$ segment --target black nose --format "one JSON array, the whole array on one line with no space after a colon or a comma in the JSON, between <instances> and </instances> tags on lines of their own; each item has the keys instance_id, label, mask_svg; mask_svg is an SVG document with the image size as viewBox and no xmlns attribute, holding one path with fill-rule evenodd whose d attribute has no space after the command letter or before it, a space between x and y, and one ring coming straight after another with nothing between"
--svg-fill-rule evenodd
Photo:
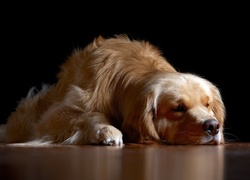
<instances>
[{"instance_id":1,"label":"black nose","mask_svg":"<svg viewBox=\"0 0 250 180\"><path fill-rule=\"evenodd\" d=\"M211 135L213 135L213 136L217 134L219 131L219 125L218 121L214 119L212 119L204 121L204 122L202 126L203 130L205 131Z\"/></svg>"}]
</instances>

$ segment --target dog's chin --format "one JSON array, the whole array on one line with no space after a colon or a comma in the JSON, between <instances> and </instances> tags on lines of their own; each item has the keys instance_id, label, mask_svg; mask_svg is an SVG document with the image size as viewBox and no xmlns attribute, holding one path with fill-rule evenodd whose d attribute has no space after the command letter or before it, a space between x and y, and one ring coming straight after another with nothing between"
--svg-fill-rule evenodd
<instances>
[{"instance_id":1,"label":"dog's chin","mask_svg":"<svg viewBox=\"0 0 250 180\"><path fill-rule=\"evenodd\" d=\"M210 145L218 145L223 143L220 132L219 134L218 134L214 136L209 135L205 136L202 137L199 144Z\"/></svg>"},{"instance_id":2,"label":"dog's chin","mask_svg":"<svg viewBox=\"0 0 250 180\"><path fill-rule=\"evenodd\" d=\"M196 136L190 136L185 138L176 139L172 139L172 141L168 141L169 144L178 145L216 145L223 144L223 140L221 134L218 134L214 136L210 135Z\"/></svg>"}]
</instances>

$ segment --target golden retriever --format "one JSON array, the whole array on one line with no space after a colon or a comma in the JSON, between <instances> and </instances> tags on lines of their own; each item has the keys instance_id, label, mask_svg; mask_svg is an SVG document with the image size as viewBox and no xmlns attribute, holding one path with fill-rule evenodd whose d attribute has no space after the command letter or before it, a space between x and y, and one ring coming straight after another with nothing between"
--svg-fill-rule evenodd
<instances>
[{"instance_id":1,"label":"golden retriever","mask_svg":"<svg viewBox=\"0 0 250 180\"><path fill-rule=\"evenodd\" d=\"M223 128L225 115L225 108L218 88L209 81L197 75L189 73L178 72L163 56L159 49L147 41L131 39L125 33L108 38L98 37L82 50L77 50L62 64L57 83L51 86L45 86L36 94L34 87L30 90L26 98L21 100L16 109L9 117L6 124L2 125L0 129L0 141L7 143L41 143L82 145L86 144L105 145L121 145L125 143L141 143L145 144L152 143L181 144L224 144Z\"/></svg>"}]
</instances>

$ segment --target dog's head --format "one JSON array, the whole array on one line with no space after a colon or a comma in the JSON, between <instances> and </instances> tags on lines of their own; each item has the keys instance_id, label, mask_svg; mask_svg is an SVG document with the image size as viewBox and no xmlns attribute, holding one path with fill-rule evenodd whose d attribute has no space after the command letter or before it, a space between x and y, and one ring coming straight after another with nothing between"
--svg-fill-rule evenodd
<instances>
[{"instance_id":1,"label":"dog's head","mask_svg":"<svg viewBox=\"0 0 250 180\"><path fill-rule=\"evenodd\" d=\"M142 98L136 98L135 117L130 117L135 122L131 123L124 123L124 129L126 134L130 134L130 139L136 138L138 141L157 140L172 144L224 144L223 129L225 114L225 108L218 88L210 82L196 75L175 72L171 73L157 75L142 85L139 89L142 93ZM127 126L133 124L133 128Z\"/></svg>"}]
</instances>

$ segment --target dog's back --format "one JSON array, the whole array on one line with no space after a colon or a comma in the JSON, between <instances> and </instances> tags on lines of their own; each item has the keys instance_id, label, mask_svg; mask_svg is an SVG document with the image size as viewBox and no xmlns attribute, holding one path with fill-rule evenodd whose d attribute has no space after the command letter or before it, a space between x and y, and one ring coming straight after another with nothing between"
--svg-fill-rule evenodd
<instances>
[{"instance_id":1,"label":"dog's back","mask_svg":"<svg viewBox=\"0 0 250 180\"><path fill-rule=\"evenodd\" d=\"M173 67L167 63L166 59L164 59L159 50L147 42L132 41L125 35L119 35L114 38L105 39L100 36L82 50L76 50L61 67L61 70L58 74L58 82L54 85L50 87L46 86L39 92L36 94L33 93L34 89L31 89L26 98L21 101L14 112L12 112L8 119L8 125L1 125L1 141L12 142L24 142L35 138L35 124L39 122L46 111L64 100L69 90L73 86L80 87L85 93L84 99L78 105L86 111L113 111L107 106L108 110L103 109L105 103L110 102L113 94L110 94L110 88L117 88L114 86L121 86L121 83L126 84L143 79L140 77L156 71L176 71ZM123 92L115 92L119 94Z\"/></svg>"}]
</instances>

